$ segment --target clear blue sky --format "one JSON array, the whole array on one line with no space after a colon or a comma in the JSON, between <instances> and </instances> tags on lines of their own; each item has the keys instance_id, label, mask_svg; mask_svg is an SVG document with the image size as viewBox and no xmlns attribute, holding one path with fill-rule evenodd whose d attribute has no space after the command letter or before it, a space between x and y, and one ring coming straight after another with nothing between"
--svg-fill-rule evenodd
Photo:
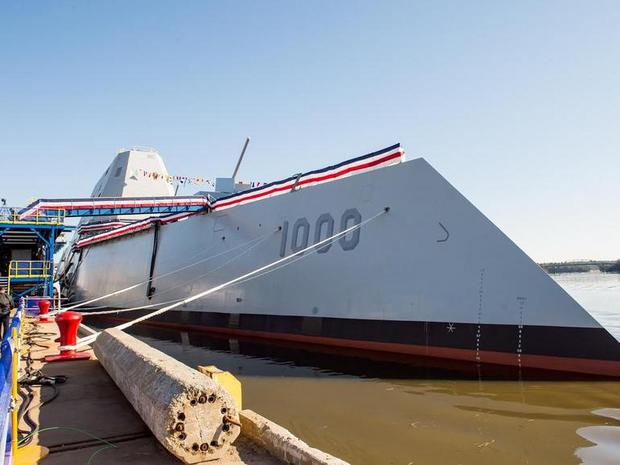
<instances>
[{"instance_id":1,"label":"clear blue sky","mask_svg":"<svg viewBox=\"0 0 620 465\"><path fill-rule=\"evenodd\" d=\"M280 1L3 1L0 5L0 193L16 206L38 196L86 196L120 146L145 145L159 148L172 174L212 177L230 174L245 136L251 135L252 143L240 177L266 181L338 161L401 141L410 158L423 156L536 260L620 258L620 1L451 1Z\"/></svg>"}]
</instances>

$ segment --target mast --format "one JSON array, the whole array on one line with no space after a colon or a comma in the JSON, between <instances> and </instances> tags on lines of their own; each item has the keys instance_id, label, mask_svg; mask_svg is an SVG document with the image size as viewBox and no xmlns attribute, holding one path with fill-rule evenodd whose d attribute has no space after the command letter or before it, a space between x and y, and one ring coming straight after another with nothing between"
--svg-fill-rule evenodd
<instances>
[{"instance_id":1,"label":"mast","mask_svg":"<svg viewBox=\"0 0 620 465\"><path fill-rule=\"evenodd\" d=\"M233 183L234 186L235 179L248 146L250 141L250 137L246 137L246 139L242 150L238 160L236 166L232 175Z\"/></svg>"}]
</instances>

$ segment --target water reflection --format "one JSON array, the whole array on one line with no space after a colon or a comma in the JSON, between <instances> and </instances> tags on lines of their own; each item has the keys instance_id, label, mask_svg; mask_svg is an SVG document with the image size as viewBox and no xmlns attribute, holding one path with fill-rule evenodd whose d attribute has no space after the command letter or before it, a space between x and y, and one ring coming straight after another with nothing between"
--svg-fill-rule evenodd
<instances>
[{"instance_id":1,"label":"water reflection","mask_svg":"<svg viewBox=\"0 0 620 465\"><path fill-rule=\"evenodd\" d=\"M584 465L617 465L620 461L620 427L607 424L604 426L589 426L578 429L577 433L582 437L595 444L589 447L579 448L576 453ZM620 409L611 409L610 408L596 410L592 413L600 416L609 418L613 420L620 420ZM611 424L615 423L612 420Z\"/></svg>"},{"instance_id":2,"label":"water reflection","mask_svg":"<svg viewBox=\"0 0 620 465\"><path fill-rule=\"evenodd\" d=\"M300 346L286 346L138 326L130 329L136 336L190 366L213 364L238 376L243 383L245 407L253 409L281 424L314 446L330 452L354 464L369 465L447 464L478 465L556 464L617 465L620 461L620 382L608 381L548 379L549 373L533 372L515 372L516 368L494 367L435 360L372 359L353 351L338 355L327 352L310 351ZM620 338L620 276L589 273L554 276L557 281L616 336Z\"/></svg>"},{"instance_id":3,"label":"water reflection","mask_svg":"<svg viewBox=\"0 0 620 465\"><path fill-rule=\"evenodd\" d=\"M191 366L214 364L235 374L243 383L245 405L273 419L314 445L356 464L525 464L596 464L615 463L618 450L611 444L618 439L611 434L620 428L620 419L593 413L620 407L620 383L611 381L554 381L537 378L509 381L479 377L479 372L451 366L435 369L421 361L412 364L390 361L364 359L353 353L342 356L307 351L300 347L286 347L245 340L220 338L201 334L140 327L131 330L139 338Z\"/></svg>"}]
</instances>

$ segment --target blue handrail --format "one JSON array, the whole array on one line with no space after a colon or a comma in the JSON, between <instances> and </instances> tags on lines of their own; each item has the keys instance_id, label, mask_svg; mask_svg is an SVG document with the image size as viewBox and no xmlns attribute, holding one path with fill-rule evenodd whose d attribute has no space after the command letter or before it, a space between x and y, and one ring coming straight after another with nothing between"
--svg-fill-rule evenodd
<instances>
[{"instance_id":1,"label":"blue handrail","mask_svg":"<svg viewBox=\"0 0 620 465\"><path fill-rule=\"evenodd\" d=\"M11 455L11 410L12 405L11 398L13 352L19 349L14 344L11 336L13 328L17 328L17 334L20 335L21 319L24 308L24 300L20 299L17 311L16 311L6 332L3 336L0 346L0 457L4 458L3 463L9 465L13 463L13 458Z\"/></svg>"}]
</instances>

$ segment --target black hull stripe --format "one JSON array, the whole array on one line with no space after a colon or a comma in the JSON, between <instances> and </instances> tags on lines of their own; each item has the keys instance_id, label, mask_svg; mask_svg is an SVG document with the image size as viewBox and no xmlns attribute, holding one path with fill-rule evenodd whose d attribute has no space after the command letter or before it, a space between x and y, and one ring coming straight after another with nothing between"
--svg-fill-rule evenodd
<instances>
[{"instance_id":1,"label":"black hull stripe","mask_svg":"<svg viewBox=\"0 0 620 465\"><path fill-rule=\"evenodd\" d=\"M286 316L200 312L172 311L156 317L156 321L183 325L187 326L225 328L265 333L276 333L338 339L468 350L585 359L620 361L620 343L603 328L585 328L546 326L530 326L483 324L439 322L395 321ZM479 343L477 346L477 334L480 325Z\"/></svg>"}]
</instances>

